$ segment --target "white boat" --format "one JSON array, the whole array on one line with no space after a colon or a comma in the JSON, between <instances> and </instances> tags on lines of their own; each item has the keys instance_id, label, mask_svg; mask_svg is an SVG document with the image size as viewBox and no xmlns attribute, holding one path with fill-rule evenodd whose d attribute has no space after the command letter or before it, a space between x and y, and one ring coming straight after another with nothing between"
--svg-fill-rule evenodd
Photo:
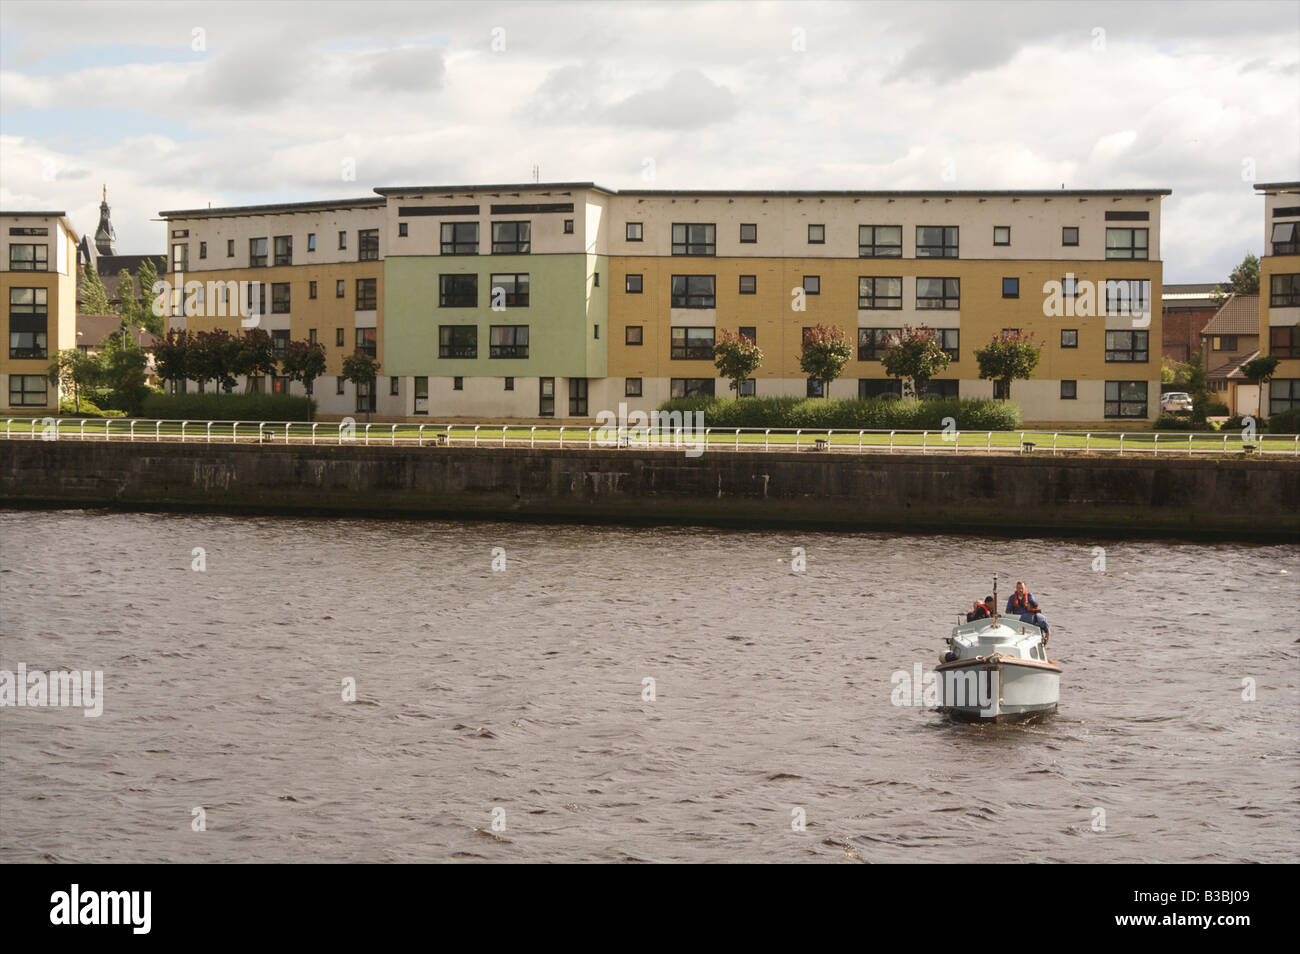
<instances>
[{"instance_id":1,"label":"white boat","mask_svg":"<svg viewBox=\"0 0 1300 954\"><path fill-rule=\"evenodd\" d=\"M1057 711L1061 667L1049 660L1040 627L1012 617L1002 617L996 610L996 582L994 614L989 617L957 625L946 641L950 648L936 667L941 711L961 720L985 722L1027 722Z\"/></svg>"}]
</instances>

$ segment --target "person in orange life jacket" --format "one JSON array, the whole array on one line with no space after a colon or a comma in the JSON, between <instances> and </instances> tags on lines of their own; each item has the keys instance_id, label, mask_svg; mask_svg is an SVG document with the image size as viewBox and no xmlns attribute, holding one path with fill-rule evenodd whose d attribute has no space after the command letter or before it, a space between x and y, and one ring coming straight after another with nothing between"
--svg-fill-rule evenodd
<instances>
[{"instance_id":1,"label":"person in orange life jacket","mask_svg":"<svg viewBox=\"0 0 1300 954\"><path fill-rule=\"evenodd\" d=\"M1039 611L1038 605L1031 596L1028 601L1027 611L1019 617L1021 622L1033 624L1041 630L1043 635L1043 643L1045 647L1050 637L1050 628L1047 620Z\"/></svg>"},{"instance_id":2,"label":"person in orange life jacket","mask_svg":"<svg viewBox=\"0 0 1300 954\"><path fill-rule=\"evenodd\" d=\"M1005 612L1009 615L1018 615L1029 611L1029 605L1034 602L1034 598L1023 581L1018 581L1014 592L1008 600Z\"/></svg>"},{"instance_id":3,"label":"person in orange life jacket","mask_svg":"<svg viewBox=\"0 0 1300 954\"><path fill-rule=\"evenodd\" d=\"M992 616L993 604L993 598L990 594L983 603L975 602L972 612L966 614L967 623Z\"/></svg>"}]
</instances>

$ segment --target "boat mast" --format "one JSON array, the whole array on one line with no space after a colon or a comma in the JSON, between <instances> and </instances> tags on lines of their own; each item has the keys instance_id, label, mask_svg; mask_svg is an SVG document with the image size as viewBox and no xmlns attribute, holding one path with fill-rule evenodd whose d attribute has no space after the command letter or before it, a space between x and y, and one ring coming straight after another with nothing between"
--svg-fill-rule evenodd
<instances>
[{"instance_id":1,"label":"boat mast","mask_svg":"<svg viewBox=\"0 0 1300 954\"><path fill-rule=\"evenodd\" d=\"M993 588L994 604L992 617L994 626L999 625L999 611L998 609L999 603L997 583L998 578L995 572L993 583Z\"/></svg>"}]
</instances>

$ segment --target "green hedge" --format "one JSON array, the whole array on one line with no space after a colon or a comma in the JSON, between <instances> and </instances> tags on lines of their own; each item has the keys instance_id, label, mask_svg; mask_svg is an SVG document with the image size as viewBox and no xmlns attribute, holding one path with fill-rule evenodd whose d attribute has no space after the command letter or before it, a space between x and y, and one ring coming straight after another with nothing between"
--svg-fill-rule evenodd
<instances>
[{"instance_id":1,"label":"green hedge","mask_svg":"<svg viewBox=\"0 0 1300 954\"><path fill-rule=\"evenodd\" d=\"M953 418L958 428L964 430L1013 430L1021 425L1020 407L1011 401L956 399L909 401L885 398L859 399L833 399L786 397L748 397L744 398L695 397L672 399L658 406L660 411L703 411L705 427L903 430L942 430L945 418Z\"/></svg>"},{"instance_id":2,"label":"green hedge","mask_svg":"<svg viewBox=\"0 0 1300 954\"><path fill-rule=\"evenodd\" d=\"M1275 434L1286 434L1293 435L1300 434L1300 407L1273 415L1267 420L1267 432Z\"/></svg>"},{"instance_id":3,"label":"green hedge","mask_svg":"<svg viewBox=\"0 0 1300 954\"><path fill-rule=\"evenodd\" d=\"M155 419L176 420L267 421L306 421L312 419L316 403L311 398L278 394L230 394L206 392L208 393L156 394L146 397L143 408L143 417Z\"/></svg>"},{"instance_id":4,"label":"green hedge","mask_svg":"<svg viewBox=\"0 0 1300 954\"><path fill-rule=\"evenodd\" d=\"M1191 431L1208 432L1214 428L1204 422L1194 423L1190 415L1163 414L1158 417L1153 427L1154 431Z\"/></svg>"}]
</instances>

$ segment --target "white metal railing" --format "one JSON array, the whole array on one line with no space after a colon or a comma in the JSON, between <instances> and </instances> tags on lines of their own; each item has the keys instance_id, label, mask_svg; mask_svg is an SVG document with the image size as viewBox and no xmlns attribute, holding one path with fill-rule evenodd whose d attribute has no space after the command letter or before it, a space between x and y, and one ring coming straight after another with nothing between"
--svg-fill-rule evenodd
<instances>
[{"instance_id":1,"label":"white metal railing","mask_svg":"<svg viewBox=\"0 0 1300 954\"><path fill-rule=\"evenodd\" d=\"M705 427L702 432L677 430L648 435L645 429L616 426L509 424L302 422L141 420L21 417L4 419L3 438L10 440L126 441L281 444L335 444L500 447L564 447L680 450L683 446L725 451L937 453L1005 453L1023 455L1105 454L1167 456L1230 455L1300 457L1300 436L1239 432L1054 431L1027 429L1012 431L966 431Z\"/></svg>"}]
</instances>

